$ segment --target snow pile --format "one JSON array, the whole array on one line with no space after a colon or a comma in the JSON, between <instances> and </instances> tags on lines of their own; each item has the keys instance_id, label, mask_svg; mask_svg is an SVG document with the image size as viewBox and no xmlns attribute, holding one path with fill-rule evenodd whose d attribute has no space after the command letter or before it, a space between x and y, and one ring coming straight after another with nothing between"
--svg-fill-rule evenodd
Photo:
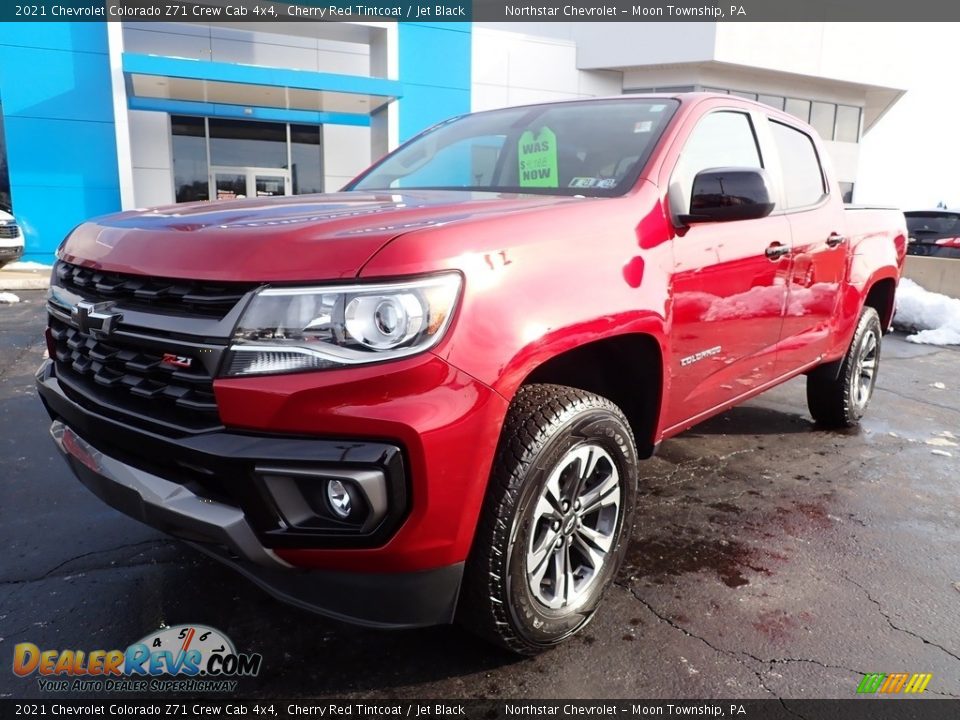
<instances>
[{"instance_id":1,"label":"snow pile","mask_svg":"<svg viewBox=\"0 0 960 720\"><path fill-rule=\"evenodd\" d=\"M23 261L19 262L10 263L4 266L4 270L17 271L44 271L49 272L52 270L52 266L32 261Z\"/></svg>"},{"instance_id":2,"label":"snow pile","mask_svg":"<svg viewBox=\"0 0 960 720\"><path fill-rule=\"evenodd\" d=\"M910 279L902 279L899 285L896 296L896 311L894 320L897 325L918 332L905 338L910 342L933 345L960 345L960 300L926 290Z\"/></svg>"},{"instance_id":3,"label":"snow pile","mask_svg":"<svg viewBox=\"0 0 960 720\"><path fill-rule=\"evenodd\" d=\"M18 296L8 292L0 292L0 304L12 304L20 302L20 298Z\"/></svg>"}]
</instances>

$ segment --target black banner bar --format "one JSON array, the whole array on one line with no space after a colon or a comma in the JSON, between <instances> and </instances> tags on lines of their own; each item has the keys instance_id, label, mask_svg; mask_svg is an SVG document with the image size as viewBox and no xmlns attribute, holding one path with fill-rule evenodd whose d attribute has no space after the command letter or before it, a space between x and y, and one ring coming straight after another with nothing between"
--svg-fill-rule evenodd
<instances>
[{"instance_id":1,"label":"black banner bar","mask_svg":"<svg viewBox=\"0 0 960 720\"><path fill-rule=\"evenodd\" d=\"M653 2L646 0L410 0L313 0L294 3L268 0L60 0L5 0L0 5L0 21L61 21L216 22L342 22L346 21L449 22L479 21L492 22L687 22L830 21L863 22L960 21L960 3L940 0L913 0L908 3L892 0L742 0L735 2L672 0Z\"/></svg>"},{"instance_id":2,"label":"black banner bar","mask_svg":"<svg viewBox=\"0 0 960 720\"><path fill-rule=\"evenodd\" d=\"M127 700L120 698L105 700L0 700L0 719L57 717L168 718L203 718L220 717L258 719L263 718L349 718L355 720L402 718L429 720L440 718L467 718L471 720L515 720L525 718L716 718L764 720L955 720L960 714L960 699L911 699L901 698L834 700L597 700L593 701L535 700L460 701L452 700L383 701L333 700L220 700L172 698L168 700Z\"/></svg>"}]
</instances>

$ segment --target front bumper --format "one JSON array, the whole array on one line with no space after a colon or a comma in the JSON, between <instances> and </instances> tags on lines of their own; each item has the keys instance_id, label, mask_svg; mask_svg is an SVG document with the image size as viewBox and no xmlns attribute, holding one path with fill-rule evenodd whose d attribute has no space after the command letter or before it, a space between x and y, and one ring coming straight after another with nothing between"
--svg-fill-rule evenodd
<instances>
[{"instance_id":1,"label":"front bumper","mask_svg":"<svg viewBox=\"0 0 960 720\"><path fill-rule=\"evenodd\" d=\"M229 505L200 497L187 488L133 467L101 453L59 420L51 425L51 434L59 450L82 483L108 505L151 526L187 541L210 556L240 572L281 601L337 619L373 627L418 627L452 622L463 568L462 563L426 571L403 573L354 573L295 569L261 544L242 511Z\"/></svg>"},{"instance_id":2,"label":"front bumper","mask_svg":"<svg viewBox=\"0 0 960 720\"><path fill-rule=\"evenodd\" d=\"M18 260L21 258L24 252L24 247L21 243L20 245L4 246L0 245L0 261L6 262L10 262Z\"/></svg>"},{"instance_id":3,"label":"front bumper","mask_svg":"<svg viewBox=\"0 0 960 720\"><path fill-rule=\"evenodd\" d=\"M399 461L399 450L383 444L264 436L219 432L181 439L161 438L124 426L74 402L64 394L48 361L37 374L39 393L53 420L51 435L75 474L92 492L114 508L149 525L188 542L248 577L279 600L338 619L374 627L415 627L446 623L453 618L464 563L457 562L427 569L398 572L301 569L284 560L280 553L305 541L295 533L281 542L282 532L271 536L255 518L228 498L207 491L203 485L164 469L162 478L145 458L176 458L186 467L215 459L236 463L334 457L341 464L329 472L356 472L359 467L368 476L376 476L377 463ZM125 448L139 448L134 455Z\"/></svg>"}]
</instances>

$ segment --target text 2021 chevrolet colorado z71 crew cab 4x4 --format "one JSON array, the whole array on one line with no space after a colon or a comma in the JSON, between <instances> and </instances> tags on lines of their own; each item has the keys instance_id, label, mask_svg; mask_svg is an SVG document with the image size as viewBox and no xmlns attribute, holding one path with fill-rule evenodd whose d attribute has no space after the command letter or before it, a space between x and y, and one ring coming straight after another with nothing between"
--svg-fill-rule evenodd
<instances>
[{"instance_id":1,"label":"text 2021 chevrolet colorado z71 crew cab 4x4","mask_svg":"<svg viewBox=\"0 0 960 720\"><path fill-rule=\"evenodd\" d=\"M39 392L53 420L52 435L80 480L111 506L200 547L286 601L366 625L402 627L461 621L481 634L518 652L536 652L568 638L589 622L629 543L641 458L651 455L660 441L793 376L806 372L810 412L829 426L856 423L870 399L907 241L902 213L882 210L845 210L822 148L812 129L783 112L731 96L636 96L520 107L468 115L440 124L396 150L336 194L180 205L103 217L77 227L59 249L49 298L48 359L38 373Z\"/></svg>"}]
</instances>

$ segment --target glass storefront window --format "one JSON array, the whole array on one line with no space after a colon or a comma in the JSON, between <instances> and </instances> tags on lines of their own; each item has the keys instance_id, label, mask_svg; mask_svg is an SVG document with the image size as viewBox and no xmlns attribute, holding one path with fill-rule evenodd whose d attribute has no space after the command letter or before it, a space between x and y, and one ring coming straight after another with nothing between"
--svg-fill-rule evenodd
<instances>
[{"instance_id":1,"label":"glass storefront window","mask_svg":"<svg viewBox=\"0 0 960 720\"><path fill-rule=\"evenodd\" d=\"M836 105L830 103L814 102L812 103L810 124L815 128L822 139L827 141L833 140L834 134L834 126L836 111Z\"/></svg>"},{"instance_id":2,"label":"glass storefront window","mask_svg":"<svg viewBox=\"0 0 960 720\"><path fill-rule=\"evenodd\" d=\"M758 93L705 86L699 89L705 92L722 93L759 101L764 104L786 112L812 125L824 140L832 140L855 143L859 142L860 134L861 108L855 106L841 105L796 98L788 98L778 95ZM652 92L655 90L631 90L626 92ZM660 91L673 90L674 88L659 88ZM675 88L678 90L688 88Z\"/></svg>"},{"instance_id":3,"label":"glass storefront window","mask_svg":"<svg viewBox=\"0 0 960 720\"><path fill-rule=\"evenodd\" d=\"M324 189L321 126L195 117L173 116L171 120L176 202L242 197L258 195L321 193ZM216 174L214 197L210 196L211 170ZM272 168L286 171L275 175L263 171Z\"/></svg>"},{"instance_id":4,"label":"glass storefront window","mask_svg":"<svg viewBox=\"0 0 960 720\"><path fill-rule=\"evenodd\" d=\"M205 122L204 118L188 117L171 117L171 123L175 197L176 203L205 200L209 200L209 182Z\"/></svg>"},{"instance_id":5,"label":"glass storefront window","mask_svg":"<svg viewBox=\"0 0 960 720\"><path fill-rule=\"evenodd\" d=\"M775 108L783 111L785 98L781 96L773 95L761 94L757 96L759 102Z\"/></svg>"},{"instance_id":6,"label":"glass storefront window","mask_svg":"<svg viewBox=\"0 0 960 720\"><path fill-rule=\"evenodd\" d=\"M837 105L836 132L836 141L849 142L855 143L859 141L860 113L860 107Z\"/></svg>"},{"instance_id":7,"label":"glass storefront window","mask_svg":"<svg viewBox=\"0 0 960 720\"><path fill-rule=\"evenodd\" d=\"M319 126L290 125L290 148L292 191L295 195L299 194L318 193L323 192L322 156Z\"/></svg>"},{"instance_id":8,"label":"glass storefront window","mask_svg":"<svg viewBox=\"0 0 960 720\"><path fill-rule=\"evenodd\" d=\"M267 123L251 121L217 119L209 118L210 149L210 162L215 166L285 168L287 164L286 127L283 123Z\"/></svg>"},{"instance_id":9,"label":"glass storefront window","mask_svg":"<svg viewBox=\"0 0 960 720\"><path fill-rule=\"evenodd\" d=\"M810 118L810 110L811 102L807 100L803 100L792 98L787 98L785 102L785 111L790 114L800 119L805 122L809 122Z\"/></svg>"},{"instance_id":10,"label":"glass storefront window","mask_svg":"<svg viewBox=\"0 0 960 720\"><path fill-rule=\"evenodd\" d=\"M229 200L247 197L247 181L246 174L230 173L215 173L214 180L217 200Z\"/></svg>"}]
</instances>

